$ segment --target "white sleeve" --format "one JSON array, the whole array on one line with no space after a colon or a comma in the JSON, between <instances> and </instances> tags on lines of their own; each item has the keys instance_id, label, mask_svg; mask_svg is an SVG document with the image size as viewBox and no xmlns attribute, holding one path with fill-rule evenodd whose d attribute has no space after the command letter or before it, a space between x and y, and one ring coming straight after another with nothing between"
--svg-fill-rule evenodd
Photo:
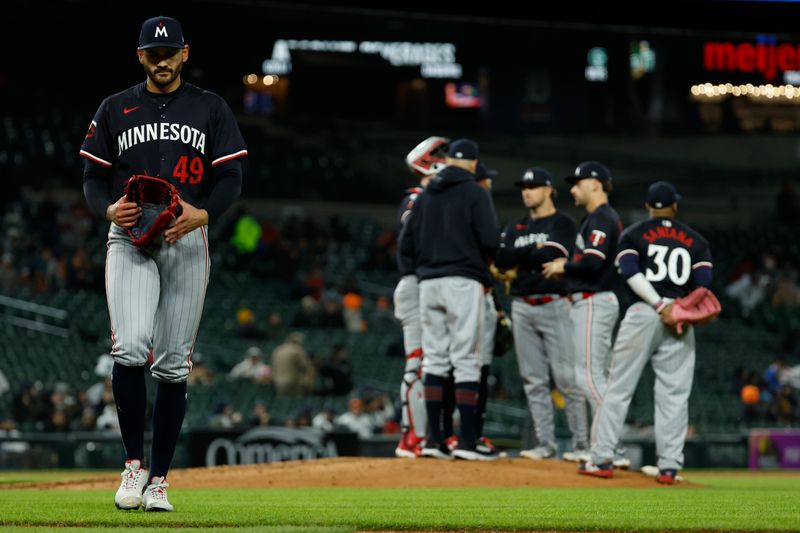
<instances>
[{"instance_id":1,"label":"white sleeve","mask_svg":"<svg viewBox=\"0 0 800 533\"><path fill-rule=\"evenodd\" d=\"M641 272L640 272L627 279L627 282L630 287L643 301L652 306L658 304L661 298L650 282L645 277Z\"/></svg>"}]
</instances>

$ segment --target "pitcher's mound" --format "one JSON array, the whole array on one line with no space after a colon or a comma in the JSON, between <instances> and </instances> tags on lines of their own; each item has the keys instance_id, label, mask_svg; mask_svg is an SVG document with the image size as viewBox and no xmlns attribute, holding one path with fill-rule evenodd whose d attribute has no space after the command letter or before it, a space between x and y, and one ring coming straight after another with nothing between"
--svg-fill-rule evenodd
<instances>
[{"instance_id":1,"label":"pitcher's mound","mask_svg":"<svg viewBox=\"0 0 800 533\"><path fill-rule=\"evenodd\" d=\"M595 488L640 487L652 488L658 486L655 479L634 471L615 471L613 479L601 479L577 474L577 464L557 460L535 461L523 458L503 458L493 462L449 461L434 459L415 459L339 457L322 459L251 465L223 466L204 468L174 469L169 472L168 481L174 488L293 488L318 487L398 488L525 487L560 488L583 487ZM119 475L65 482L36 484L35 488L55 488L78 489L103 488L115 490L119 483Z\"/></svg>"}]
</instances>

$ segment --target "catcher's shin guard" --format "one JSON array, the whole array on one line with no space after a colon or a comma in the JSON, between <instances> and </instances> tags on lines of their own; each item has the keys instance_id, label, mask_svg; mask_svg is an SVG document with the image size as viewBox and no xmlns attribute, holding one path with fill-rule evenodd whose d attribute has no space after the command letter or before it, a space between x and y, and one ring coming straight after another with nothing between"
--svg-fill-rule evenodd
<instances>
[{"instance_id":1,"label":"catcher's shin guard","mask_svg":"<svg viewBox=\"0 0 800 533\"><path fill-rule=\"evenodd\" d=\"M428 419L424 394L424 387L421 377L421 366L422 350L418 349L407 356L406 366L401 387L402 413L402 430L404 434L415 435L420 439L425 438Z\"/></svg>"}]
</instances>

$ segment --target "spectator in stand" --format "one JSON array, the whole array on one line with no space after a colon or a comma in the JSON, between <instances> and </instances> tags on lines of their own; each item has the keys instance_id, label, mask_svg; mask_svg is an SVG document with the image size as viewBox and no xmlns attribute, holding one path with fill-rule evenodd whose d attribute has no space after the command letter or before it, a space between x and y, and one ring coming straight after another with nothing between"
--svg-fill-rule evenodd
<instances>
[{"instance_id":1,"label":"spectator in stand","mask_svg":"<svg viewBox=\"0 0 800 533\"><path fill-rule=\"evenodd\" d=\"M80 418L73 421L70 427L70 431L94 431L96 427L97 418L94 410L91 406L83 409Z\"/></svg>"},{"instance_id":2,"label":"spectator in stand","mask_svg":"<svg viewBox=\"0 0 800 533\"><path fill-rule=\"evenodd\" d=\"M759 305L771 291L775 282L777 266L776 258L771 253L763 253L760 258L758 266L750 271L746 265L740 276L735 279L725 287L724 292L729 297L737 300L745 317L749 316L755 307Z\"/></svg>"},{"instance_id":3,"label":"spectator in stand","mask_svg":"<svg viewBox=\"0 0 800 533\"><path fill-rule=\"evenodd\" d=\"M33 429L43 429L45 423L48 419L48 403L44 395L43 385L39 382L24 386L20 393L14 399L12 407L12 416L16 421Z\"/></svg>"},{"instance_id":4,"label":"spectator in stand","mask_svg":"<svg viewBox=\"0 0 800 533\"><path fill-rule=\"evenodd\" d=\"M384 431L389 423L392 423L395 415L395 407L389 395L385 392L373 391L369 391L363 395L365 412L372 418L372 423L373 431L379 433Z\"/></svg>"},{"instance_id":5,"label":"spectator in stand","mask_svg":"<svg viewBox=\"0 0 800 533\"><path fill-rule=\"evenodd\" d=\"M319 327L324 328L334 328L341 329L345 328L345 322L341 306L337 298L325 295L322 300L322 310L319 322Z\"/></svg>"},{"instance_id":6,"label":"spectator in stand","mask_svg":"<svg viewBox=\"0 0 800 533\"><path fill-rule=\"evenodd\" d=\"M318 301L321 299L322 293L325 288L325 283L323 277L321 268L315 268L310 272L305 281L305 289L306 293Z\"/></svg>"},{"instance_id":7,"label":"spectator in stand","mask_svg":"<svg viewBox=\"0 0 800 533\"><path fill-rule=\"evenodd\" d=\"M46 427L46 431L53 432L69 432L71 428L71 422L68 411L62 408L56 408L51 412L50 418Z\"/></svg>"},{"instance_id":8,"label":"spectator in stand","mask_svg":"<svg viewBox=\"0 0 800 533\"><path fill-rule=\"evenodd\" d=\"M291 427L300 428L307 427L311 427L312 421L312 411L310 407L306 405L302 405L294 412L291 418L292 423Z\"/></svg>"},{"instance_id":9,"label":"spectator in stand","mask_svg":"<svg viewBox=\"0 0 800 533\"><path fill-rule=\"evenodd\" d=\"M344 345L338 344L333 349L330 355L318 368L320 387L317 392L322 395L336 395L340 396L348 394L353 389L352 368L352 364L348 357L347 351Z\"/></svg>"},{"instance_id":10,"label":"spectator in stand","mask_svg":"<svg viewBox=\"0 0 800 533\"><path fill-rule=\"evenodd\" d=\"M254 406L250 421L250 425L253 427L265 426L269 426L271 421L271 416L269 411L266 405L258 401Z\"/></svg>"},{"instance_id":11,"label":"spectator in stand","mask_svg":"<svg viewBox=\"0 0 800 533\"><path fill-rule=\"evenodd\" d=\"M335 421L336 425L357 433L360 438L371 438L374 434L373 417L364 411L364 403L361 398L355 397L348 400L348 411L336 417Z\"/></svg>"},{"instance_id":12,"label":"spectator in stand","mask_svg":"<svg viewBox=\"0 0 800 533\"><path fill-rule=\"evenodd\" d=\"M783 307L787 307L791 308L800 305L800 288L797 284L797 271L791 267L784 267L779 273L772 293L771 304L773 308Z\"/></svg>"},{"instance_id":13,"label":"spectator in stand","mask_svg":"<svg viewBox=\"0 0 800 533\"><path fill-rule=\"evenodd\" d=\"M199 352L194 352L191 357L192 366L192 370L189 374L187 383L191 386L196 385L211 385L214 381L214 373L206 362L206 359L203 353Z\"/></svg>"},{"instance_id":14,"label":"spectator in stand","mask_svg":"<svg viewBox=\"0 0 800 533\"><path fill-rule=\"evenodd\" d=\"M316 373L314 364L304 348L305 336L299 332L291 332L283 343L274 349L271 360L273 380L277 393L283 395L304 395L309 394L313 391L316 378Z\"/></svg>"},{"instance_id":15,"label":"spectator in stand","mask_svg":"<svg viewBox=\"0 0 800 533\"><path fill-rule=\"evenodd\" d=\"M777 422L783 424L792 424L798 420L798 414L797 410L798 402L791 385L784 384L775 392L772 403L770 406L770 416Z\"/></svg>"},{"instance_id":16,"label":"spectator in stand","mask_svg":"<svg viewBox=\"0 0 800 533\"><path fill-rule=\"evenodd\" d=\"M237 310L236 317L236 335L241 338L256 339L264 338L265 336L264 332L258 327L255 314L249 307L241 307Z\"/></svg>"},{"instance_id":17,"label":"spectator in stand","mask_svg":"<svg viewBox=\"0 0 800 533\"><path fill-rule=\"evenodd\" d=\"M118 433L120 432L119 421L115 405L112 397L112 401L103 405L102 410L96 420L96 428L99 430L106 430Z\"/></svg>"},{"instance_id":18,"label":"spectator in stand","mask_svg":"<svg viewBox=\"0 0 800 533\"><path fill-rule=\"evenodd\" d=\"M778 358L773 361L763 373L762 377L769 391L774 394L778 393L782 387L781 374L785 367L783 359Z\"/></svg>"},{"instance_id":19,"label":"spectator in stand","mask_svg":"<svg viewBox=\"0 0 800 533\"><path fill-rule=\"evenodd\" d=\"M349 332L356 333L360 333L366 330L366 323L364 319L362 309L363 303L363 299L359 294L352 292L344 294L343 301L342 317L344 321L345 329Z\"/></svg>"},{"instance_id":20,"label":"spectator in stand","mask_svg":"<svg viewBox=\"0 0 800 533\"><path fill-rule=\"evenodd\" d=\"M265 354L258 346L252 346L247 349L244 359L232 368L229 374L230 379L237 379L248 380L260 384L270 383L272 380L272 368L263 361Z\"/></svg>"},{"instance_id":21,"label":"spectator in stand","mask_svg":"<svg viewBox=\"0 0 800 533\"><path fill-rule=\"evenodd\" d=\"M209 418L209 424L212 428L221 429L230 429L241 425L243 420L242 414L234 408L232 404L224 400L220 400L215 406Z\"/></svg>"},{"instance_id":22,"label":"spectator in stand","mask_svg":"<svg viewBox=\"0 0 800 533\"><path fill-rule=\"evenodd\" d=\"M241 269L246 269L250 267L254 258L258 256L261 243L262 231L261 226L255 217L246 212L244 208L240 208L233 232L229 242L235 254L235 267Z\"/></svg>"},{"instance_id":23,"label":"spectator in stand","mask_svg":"<svg viewBox=\"0 0 800 533\"><path fill-rule=\"evenodd\" d=\"M385 296L381 296L376 299L374 308L368 319L368 326L370 330L375 330L380 331L392 329L398 327L398 322L394 315L390 299Z\"/></svg>"},{"instance_id":24,"label":"spectator in stand","mask_svg":"<svg viewBox=\"0 0 800 533\"><path fill-rule=\"evenodd\" d=\"M291 327L302 328L310 328L319 327L320 323L320 304L312 296L304 296L300 302L300 308L294 319L292 320Z\"/></svg>"},{"instance_id":25,"label":"spectator in stand","mask_svg":"<svg viewBox=\"0 0 800 533\"><path fill-rule=\"evenodd\" d=\"M286 334L286 329L284 326L282 317L280 313L276 311L273 311L268 314L265 330L265 337L271 340L276 340L285 338Z\"/></svg>"},{"instance_id":26,"label":"spectator in stand","mask_svg":"<svg viewBox=\"0 0 800 533\"><path fill-rule=\"evenodd\" d=\"M313 417L311 425L314 428L327 432L333 431L335 428L335 411L330 408L324 409Z\"/></svg>"}]
</instances>

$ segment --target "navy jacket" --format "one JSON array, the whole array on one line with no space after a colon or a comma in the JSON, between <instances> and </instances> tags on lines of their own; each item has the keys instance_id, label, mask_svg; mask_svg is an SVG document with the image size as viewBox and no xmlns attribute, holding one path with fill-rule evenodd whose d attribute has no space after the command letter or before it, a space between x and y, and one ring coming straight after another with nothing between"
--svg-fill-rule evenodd
<instances>
[{"instance_id":1,"label":"navy jacket","mask_svg":"<svg viewBox=\"0 0 800 533\"><path fill-rule=\"evenodd\" d=\"M421 280L452 276L460 276L476 280L485 285L491 285L488 270L488 259L493 257L499 243L500 232L492 200L488 191L475 181L473 174L457 167L449 166L442 170L416 199L410 215L400 234L398 252L402 256L415 259L417 276Z\"/></svg>"}]
</instances>

